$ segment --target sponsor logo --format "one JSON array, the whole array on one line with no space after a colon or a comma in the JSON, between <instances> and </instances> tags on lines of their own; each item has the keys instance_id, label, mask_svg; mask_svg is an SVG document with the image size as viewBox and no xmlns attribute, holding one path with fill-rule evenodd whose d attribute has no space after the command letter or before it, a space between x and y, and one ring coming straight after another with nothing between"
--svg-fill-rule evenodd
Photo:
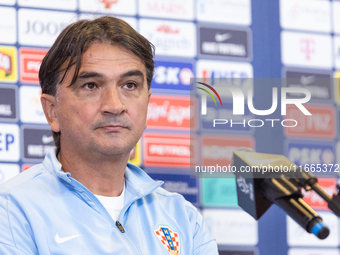
<instances>
[{"instance_id":1,"label":"sponsor logo","mask_svg":"<svg viewBox=\"0 0 340 255\"><path fill-rule=\"evenodd\" d=\"M0 184L12 178L20 173L20 169L19 165L15 164L2 164L1 162L0 167Z\"/></svg>"},{"instance_id":2,"label":"sponsor logo","mask_svg":"<svg viewBox=\"0 0 340 255\"><path fill-rule=\"evenodd\" d=\"M300 71L286 70L285 73L286 78L285 81L285 85L288 87L306 88L311 94L311 100L332 100L332 78L330 72L314 72ZM300 98L302 94L292 93L287 93L288 98Z\"/></svg>"},{"instance_id":3,"label":"sponsor logo","mask_svg":"<svg viewBox=\"0 0 340 255\"><path fill-rule=\"evenodd\" d=\"M180 251L180 239L178 233L175 232L171 230L167 227L161 227L161 226L156 230L154 231L158 239L165 248L169 253L171 255L178 255Z\"/></svg>"},{"instance_id":4,"label":"sponsor logo","mask_svg":"<svg viewBox=\"0 0 340 255\"><path fill-rule=\"evenodd\" d=\"M118 3L119 0L99 0L99 2L103 3L106 9L110 9L112 5Z\"/></svg>"},{"instance_id":5,"label":"sponsor logo","mask_svg":"<svg viewBox=\"0 0 340 255\"><path fill-rule=\"evenodd\" d=\"M5 77L6 77L12 74L12 60L11 56L0 52L0 70L6 71L5 72Z\"/></svg>"},{"instance_id":6,"label":"sponsor logo","mask_svg":"<svg viewBox=\"0 0 340 255\"><path fill-rule=\"evenodd\" d=\"M339 106L340 102L340 72L335 72L334 75L334 93L335 101Z\"/></svg>"},{"instance_id":7,"label":"sponsor logo","mask_svg":"<svg viewBox=\"0 0 340 255\"><path fill-rule=\"evenodd\" d=\"M175 135L166 133L148 133L144 133L143 140L143 165L153 167L188 168L190 167L190 163L194 165L197 160L197 151L196 137L192 136L179 134Z\"/></svg>"},{"instance_id":8,"label":"sponsor logo","mask_svg":"<svg viewBox=\"0 0 340 255\"><path fill-rule=\"evenodd\" d=\"M13 44L17 43L17 33L16 14L16 10L15 8L7 7L0 7L0 34L2 35L0 38L0 43Z\"/></svg>"},{"instance_id":9,"label":"sponsor logo","mask_svg":"<svg viewBox=\"0 0 340 255\"><path fill-rule=\"evenodd\" d=\"M161 180L165 182L162 186L164 189L170 192L176 192L182 194L185 198L187 200L190 202L195 204L199 202L198 198L199 194L197 179L193 178L190 178L190 176L186 174L174 174L154 173L148 173L152 179L157 180Z\"/></svg>"},{"instance_id":10,"label":"sponsor logo","mask_svg":"<svg viewBox=\"0 0 340 255\"><path fill-rule=\"evenodd\" d=\"M322 198L313 190L311 190L307 192L303 189L302 191L303 195L303 200L309 204L313 209L318 210L329 210L328 207L328 203ZM318 183L325 192L326 192L331 198L334 193L337 193L336 187L337 181L335 178L318 178Z\"/></svg>"},{"instance_id":11,"label":"sponsor logo","mask_svg":"<svg viewBox=\"0 0 340 255\"><path fill-rule=\"evenodd\" d=\"M47 144L53 142L54 140L52 134L51 136L43 135L42 139L42 143L45 144Z\"/></svg>"},{"instance_id":12,"label":"sponsor logo","mask_svg":"<svg viewBox=\"0 0 340 255\"><path fill-rule=\"evenodd\" d=\"M75 13L67 12L61 12L40 10L26 9L19 9L18 13L19 19L19 43L25 45L44 46L48 47L52 45L60 32L69 24L74 21Z\"/></svg>"},{"instance_id":13,"label":"sponsor logo","mask_svg":"<svg viewBox=\"0 0 340 255\"><path fill-rule=\"evenodd\" d=\"M48 50L41 49L25 48L20 48L19 52L20 70L20 81L23 83L32 83L39 84L39 79L38 75L42 59L43 59L46 54Z\"/></svg>"},{"instance_id":14,"label":"sponsor logo","mask_svg":"<svg viewBox=\"0 0 340 255\"><path fill-rule=\"evenodd\" d=\"M251 58L250 54L249 31L245 30L222 29L205 27L199 27L200 36L199 34L200 42L200 55L205 56L213 56L227 58L233 58L249 60Z\"/></svg>"},{"instance_id":15,"label":"sponsor logo","mask_svg":"<svg viewBox=\"0 0 340 255\"><path fill-rule=\"evenodd\" d=\"M5 120L3 121L12 120L16 120L17 118L16 102L17 100L17 91L16 86L14 87L0 86L0 120Z\"/></svg>"},{"instance_id":16,"label":"sponsor logo","mask_svg":"<svg viewBox=\"0 0 340 255\"><path fill-rule=\"evenodd\" d=\"M202 212L203 217L209 228L211 233L216 239L217 243L220 245L250 245L255 246L258 242L258 223L254 218L244 211L240 209L220 209L214 208L212 209L203 209ZM228 217L225 217L226 213L228 214ZM224 230L228 229L228 231ZM222 233L224 234L217 234Z\"/></svg>"},{"instance_id":17,"label":"sponsor logo","mask_svg":"<svg viewBox=\"0 0 340 255\"><path fill-rule=\"evenodd\" d=\"M190 20L194 18L194 1L190 0L183 1L181 0L165 0L161 1L155 0L143 0L139 5L139 14L142 16L147 16L163 18L178 19L183 19Z\"/></svg>"},{"instance_id":18,"label":"sponsor logo","mask_svg":"<svg viewBox=\"0 0 340 255\"><path fill-rule=\"evenodd\" d=\"M196 6L197 20L202 21L223 23L234 24L248 26L251 24L251 0L237 0L239 1L229 0L218 1L212 0L197 0Z\"/></svg>"},{"instance_id":19,"label":"sponsor logo","mask_svg":"<svg viewBox=\"0 0 340 255\"><path fill-rule=\"evenodd\" d=\"M201 158L203 166L214 166L212 165L228 166L231 164L231 160L233 156L233 152L241 147L245 147L254 148L255 144L253 137L231 137L225 136L201 135Z\"/></svg>"},{"instance_id":20,"label":"sponsor logo","mask_svg":"<svg viewBox=\"0 0 340 255\"><path fill-rule=\"evenodd\" d=\"M335 253L328 253L329 250L324 247L337 247L339 244L339 239L338 218L331 212L325 212L319 211L318 214L322 219L324 223L329 229L332 234L327 237L327 238L323 240L315 238L315 236L310 234L306 231L290 217L288 215L286 216L287 228L287 240L288 246L297 246L310 247L313 243L313 253L298 252L300 253L294 253L294 255L312 255L316 254L325 255L337 255L338 251ZM319 250L315 248L318 247L323 250L319 254ZM306 250L311 250L310 248Z\"/></svg>"},{"instance_id":21,"label":"sponsor logo","mask_svg":"<svg viewBox=\"0 0 340 255\"><path fill-rule=\"evenodd\" d=\"M40 101L41 92L41 88L37 86L21 86L20 89L20 120L25 123L34 123L47 124L47 121L44 114Z\"/></svg>"},{"instance_id":22,"label":"sponsor logo","mask_svg":"<svg viewBox=\"0 0 340 255\"><path fill-rule=\"evenodd\" d=\"M33 164L23 164L22 167L22 172L25 171L34 166Z\"/></svg>"},{"instance_id":23,"label":"sponsor logo","mask_svg":"<svg viewBox=\"0 0 340 255\"><path fill-rule=\"evenodd\" d=\"M289 66L302 66L320 68L331 69L333 64L332 55L332 45L331 36L329 35L310 34L286 31L285 30L281 32L281 48L282 64Z\"/></svg>"},{"instance_id":24,"label":"sponsor logo","mask_svg":"<svg viewBox=\"0 0 340 255\"><path fill-rule=\"evenodd\" d=\"M305 141L301 141L289 140L286 147L287 148L285 154L289 160L296 164L297 166L301 165L320 164L330 164L327 169L329 170L336 169L330 165L335 163L335 149L333 143L319 141L311 142Z\"/></svg>"},{"instance_id":25,"label":"sponsor logo","mask_svg":"<svg viewBox=\"0 0 340 255\"><path fill-rule=\"evenodd\" d=\"M16 2L16 0L0 0L0 4L7 5L14 5Z\"/></svg>"},{"instance_id":26,"label":"sponsor logo","mask_svg":"<svg viewBox=\"0 0 340 255\"><path fill-rule=\"evenodd\" d=\"M333 27L334 33L340 34L340 16L336 14L340 13L340 2L338 1L333 1L332 4L333 16L332 15L333 19Z\"/></svg>"},{"instance_id":27,"label":"sponsor logo","mask_svg":"<svg viewBox=\"0 0 340 255\"><path fill-rule=\"evenodd\" d=\"M185 57L196 57L196 40L195 42L196 34L195 25L189 22L185 22L169 21L159 20L141 19L139 27L140 29L140 33L146 37L150 41L155 45L156 49L156 55L174 56Z\"/></svg>"},{"instance_id":28,"label":"sponsor logo","mask_svg":"<svg viewBox=\"0 0 340 255\"><path fill-rule=\"evenodd\" d=\"M315 45L315 41L312 39L301 39L300 42L301 48L301 52L305 55L305 59L307 60L311 60L312 53L313 54L315 54L315 49L314 51Z\"/></svg>"},{"instance_id":29,"label":"sponsor logo","mask_svg":"<svg viewBox=\"0 0 340 255\"><path fill-rule=\"evenodd\" d=\"M7 46L0 46L0 81L7 82L16 82L17 80L17 51L15 47Z\"/></svg>"},{"instance_id":30,"label":"sponsor logo","mask_svg":"<svg viewBox=\"0 0 340 255\"><path fill-rule=\"evenodd\" d=\"M158 27L157 30L158 32L168 34L179 34L179 29L174 29L170 27L172 26L166 25L162 25Z\"/></svg>"},{"instance_id":31,"label":"sponsor logo","mask_svg":"<svg viewBox=\"0 0 340 255\"><path fill-rule=\"evenodd\" d=\"M148 128L176 129L181 130L188 130L196 127L196 120L195 116L196 108L196 101L190 100L190 97L165 96L155 95L150 98L148 109L147 120ZM193 108L191 112L191 108Z\"/></svg>"},{"instance_id":32,"label":"sponsor logo","mask_svg":"<svg viewBox=\"0 0 340 255\"><path fill-rule=\"evenodd\" d=\"M136 2L138 1L132 0L88 0L84 1L79 1L79 10L82 12L99 13L103 13L116 14L114 15L120 14L129 15L133 16L137 14L136 11Z\"/></svg>"},{"instance_id":33,"label":"sponsor logo","mask_svg":"<svg viewBox=\"0 0 340 255\"><path fill-rule=\"evenodd\" d=\"M52 132L50 128L36 127L24 126L22 127L23 139L23 151L24 149L23 155L24 159L34 161L42 161L47 153L54 147L53 139L51 135Z\"/></svg>"},{"instance_id":34,"label":"sponsor logo","mask_svg":"<svg viewBox=\"0 0 340 255\"><path fill-rule=\"evenodd\" d=\"M200 181L200 197L201 205L205 207L217 207L215 206L224 207L232 207L234 208L238 206L237 190L236 185L235 178L202 178ZM226 191L228 195L226 197ZM224 175L226 177L229 175Z\"/></svg>"},{"instance_id":35,"label":"sponsor logo","mask_svg":"<svg viewBox=\"0 0 340 255\"><path fill-rule=\"evenodd\" d=\"M229 84L234 85L241 89L244 95L247 95L248 90L253 88L253 79L248 79L253 77L253 69L252 65L248 63L228 62L224 61L202 60L197 60L197 67L196 77L202 78L201 81L212 86L220 84ZM222 90L218 92L221 97L231 98L232 96L231 92L226 89Z\"/></svg>"},{"instance_id":36,"label":"sponsor logo","mask_svg":"<svg viewBox=\"0 0 340 255\"><path fill-rule=\"evenodd\" d=\"M288 252L288 255L326 255L339 255L339 252L337 248L326 248L328 249L322 248L315 248L311 249L301 248L290 248Z\"/></svg>"},{"instance_id":37,"label":"sponsor logo","mask_svg":"<svg viewBox=\"0 0 340 255\"><path fill-rule=\"evenodd\" d=\"M155 74L152 81L152 89L166 89L188 91L190 90L191 79L194 77L193 68L193 63L187 62L177 62L159 61L155 60Z\"/></svg>"},{"instance_id":38,"label":"sponsor logo","mask_svg":"<svg viewBox=\"0 0 340 255\"><path fill-rule=\"evenodd\" d=\"M10 162L18 161L20 158L19 143L19 129L18 125L12 124L0 124L0 160L3 161L12 161Z\"/></svg>"},{"instance_id":39,"label":"sponsor logo","mask_svg":"<svg viewBox=\"0 0 340 255\"><path fill-rule=\"evenodd\" d=\"M215 40L218 42L222 42L227 40L231 38L233 36L229 33L226 33L222 34L216 33L215 36Z\"/></svg>"},{"instance_id":40,"label":"sponsor logo","mask_svg":"<svg viewBox=\"0 0 340 255\"><path fill-rule=\"evenodd\" d=\"M18 5L21 6L35 7L42 8L54 9L71 10L76 10L77 8L77 1L75 0L18 0Z\"/></svg>"},{"instance_id":41,"label":"sponsor logo","mask_svg":"<svg viewBox=\"0 0 340 255\"><path fill-rule=\"evenodd\" d=\"M77 237L79 237L82 235L75 235L64 237L59 237L58 231L55 236L55 241L59 244L66 242L73 239Z\"/></svg>"},{"instance_id":42,"label":"sponsor logo","mask_svg":"<svg viewBox=\"0 0 340 255\"><path fill-rule=\"evenodd\" d=\"M286 119L295 119L298 123L298 125L294 127L285 127L284 130L286 136L293 137L298 137L321 138L335 138L335 121L334 117L335 115L333 106L310 105L306 105L307 110L312 114L309 117L301 113L301 111L296 108L292 106L287 106L287 112Z\"/></svg>"},{"instance_id":43,"label":"sponsor logo","mask_svg":"<svg viewBox=\"0 0 340 255\"><path fill-rule=\"evenodd\" d=\"M330 11L331 9L330 2L326 1L320 1L310 0L304 1L286 0L284 1L280 1L280 22L282 27L286 29L307 30L311 31L326 32L331 32L331 15Z\"/></svg>"}]
</instances>

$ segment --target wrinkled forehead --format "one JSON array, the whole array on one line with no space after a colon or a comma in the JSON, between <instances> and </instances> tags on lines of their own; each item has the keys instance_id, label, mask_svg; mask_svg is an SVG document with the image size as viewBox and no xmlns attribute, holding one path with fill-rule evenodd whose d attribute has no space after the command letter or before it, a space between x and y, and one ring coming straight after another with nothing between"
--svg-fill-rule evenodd
<instances>
[{"instance_id":1,"label":"wrinkled forehead","mask_svg":"<svg viewBox=\"0 0 340 255\"><path fill-rule=\"evenodd\" d=\"M81 68L84 66L91 65L100 64L101 61L108 61L107 64L114 64L120 61L121 64L128 63L133 66L139 65L140 69L146 74L147 70L146 64L144 60L130 50L118 44L107 42L95 41L85 46L83 52L69 56L64 62L61 66L59 74L59 84L62 83L66 76L67 75L72 74L72 83L74 83L78 76ZM112 57L110 59L106 54L105 49L115 49L115 54L108 55Z\"/></svg>"},{"instance_id":2,"label":"wrinkled forehead","mask_svg":"<svg viewBox=\"0 0 340 255\"><path fill-rule=\"evenodd\" d=\"M66 85L70 86L75 83L81 73L85 71L92 72L104 73L109 76L120 75L124 75L124 73L137 74L147 82L147 68L145 62L138 56L129 50L119 45L115 45L98 42L91 44L81 55L75 56L72 60L70 56L61 66L59 85L65 82L69 83Z\"/></svg>"}]
</instances>

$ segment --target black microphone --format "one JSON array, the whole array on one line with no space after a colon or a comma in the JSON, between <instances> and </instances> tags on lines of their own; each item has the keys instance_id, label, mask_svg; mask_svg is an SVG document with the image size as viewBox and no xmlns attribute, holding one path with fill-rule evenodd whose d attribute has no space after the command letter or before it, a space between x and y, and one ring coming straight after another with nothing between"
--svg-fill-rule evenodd
<instances>
[{"instance_id":1,"label":"black microphone","mask_svg":"<svg viewBox=\"0 0 340 255\"><path fill-rule=\"evenodd\" d=\"M234 173L236 177L238 205L244 210L257 220L268 210L270 206L274 203L282 209L294 220L309 233L312 233L320 239L325 239L329 234L329 229L324 224L320 216L302 199L301 186L300 180L303 180L301 173L305 171L297 166L282 155L259 153L248 151L253 149L241 149L234 152L232 163L236 170Z\"/></svg>"}]
</instances>

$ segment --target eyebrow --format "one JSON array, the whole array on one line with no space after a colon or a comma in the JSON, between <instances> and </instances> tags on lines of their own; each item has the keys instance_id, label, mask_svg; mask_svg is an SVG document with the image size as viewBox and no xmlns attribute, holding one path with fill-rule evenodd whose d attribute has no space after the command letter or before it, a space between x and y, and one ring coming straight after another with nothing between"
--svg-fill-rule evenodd
<instances>
[{"instance_id":1,"label":"eyebrow","mask_svg":"<svg viewBox=\"0 0 340 255\"><path fill-rule=\"evenodd\" d=\"M97 78L104 78L104 75L97 72L89 72L83 71L78 75L77 80L80 79ZM124 78L133 76L137 76L141 77L144 81L144 74L139 70L132 70L120 75L120 78Z\"/></svg>"},{"instance_id":2,"label":"eyebrow","mask_svg":"<svg viewBox=\"0 0 340 255\"><path fill-rule=\"evenodd\" d=\"M144 74L139 70L132 70L130 71L129 71L121 75L120 78L123 78L133 76L138 76L142 78L144 81Z\"/></svg>"},{"instance_id":3,"label":"eyebrow","mask_svg":"<svg viewBox=\"0 0 340 255\"><path fill-rule=\"evenodd\" d=\"M82 72L78 75L77 79L81 79L94 78L102 78L105 76L101 74L96 72Z\"/></svg>"}]
</instances>

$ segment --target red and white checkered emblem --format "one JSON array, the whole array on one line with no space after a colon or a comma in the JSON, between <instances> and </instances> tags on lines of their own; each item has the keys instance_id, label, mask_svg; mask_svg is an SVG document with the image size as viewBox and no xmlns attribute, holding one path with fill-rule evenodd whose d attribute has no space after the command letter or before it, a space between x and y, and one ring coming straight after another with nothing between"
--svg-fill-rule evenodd
<instances>
[{"instance_id":1,"label":"red and white checkered emblem","mask_svg":"<svg viewBox=\"0 0 340 255\"><path fill-rule=\"evenodd\" d=\"M100 2L102 2L105 6L106 9L112 8L111 7L112 4L115 4L120 0L100 0Z\"/></svg>"},{"instance_id":2,"label":"red and white checkered emblem","mask_svg":"<svg viewBox=\"0 0 340 255\"><path fill-rule=\"evenodd\" d=\"M164 227L160 226L159 229L155 230L155 233L160 241L163 245L168 251L170 255L178 255L179 253L180 246L179 243L179 234L172 231L167 227Z\"/></svg>"}]
</instances>

